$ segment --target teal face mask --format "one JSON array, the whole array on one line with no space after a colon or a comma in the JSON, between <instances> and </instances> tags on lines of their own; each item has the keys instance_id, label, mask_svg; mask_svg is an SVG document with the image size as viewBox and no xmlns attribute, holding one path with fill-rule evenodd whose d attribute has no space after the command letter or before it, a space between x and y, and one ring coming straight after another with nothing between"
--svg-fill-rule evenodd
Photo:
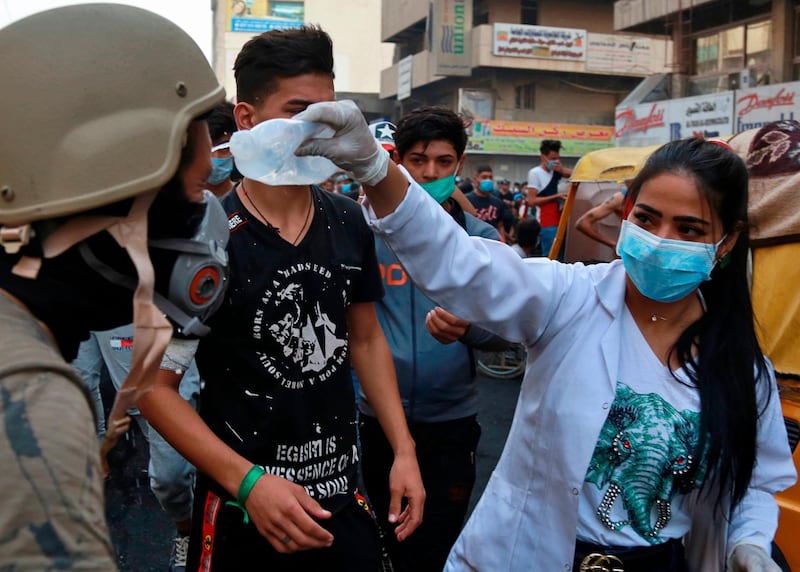
<instances>
[{"instance_id":1,"label":"teal face mask","mask_svg":"<svg viewBox=\"0 0 800 572\"><path fill-rule=\"evenodd\" d=\"M481 180L479 184L479 189L484 192L488 193L494 190L494 182L490 179L484 179L486 180Z\"/></svg>"},{"instance_id":2,"label":"teal face mask","mask_svg":"<svg viewBox=\"0 0 800 572\"><path fill-rule=\"evenodd\" d=\"M443 178L428 182L422 183L419 185L429 193L435 200L441 204L451 196L455 189L455 173Z\"/></svg>"}]
</instances>

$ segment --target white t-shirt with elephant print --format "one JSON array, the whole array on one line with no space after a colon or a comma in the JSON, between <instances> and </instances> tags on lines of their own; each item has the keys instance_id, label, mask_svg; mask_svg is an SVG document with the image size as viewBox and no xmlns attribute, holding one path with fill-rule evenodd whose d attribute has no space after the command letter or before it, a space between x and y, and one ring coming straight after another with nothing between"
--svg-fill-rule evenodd
<instances>
[{"instance_id":1,"label":"white t-shirt with elephant print","mask_svg":"<svg viewBox=\"0 0 800 572\"><path fill-rule=\"evenodd\" d=\"M694 452L699 432L699 393L690 386L682 369L677 371L678 381L650 348L627 308L623 312L623 330L619 375L615 395L588 468L579 503L577 536L582 540L604 545L625 546L647 546L661 543L673 538L681 538L690 528L691 514L684 502L685 494L696 488L704 469L698 465Z\"/></svg>"}]
</instances>

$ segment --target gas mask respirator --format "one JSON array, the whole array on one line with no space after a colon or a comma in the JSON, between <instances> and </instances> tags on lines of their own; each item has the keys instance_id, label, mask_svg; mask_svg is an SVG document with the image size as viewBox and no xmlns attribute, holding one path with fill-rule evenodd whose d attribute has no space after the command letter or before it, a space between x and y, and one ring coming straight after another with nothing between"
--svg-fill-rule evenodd
<instances>
[{"instance_id":1,"label":"gas mask respirator","mask_svg":"<svg viewBox=\"0 0 800 572\"><path fill-rule=\"evenodd\" d=\"M149 247L176 252L178 256L173 266L166 295L155 292L154 302L175 322L179 325L183 334L195 336L205 336L210 329L203 323L222 303L228 280L228 259L226 248L229 237L228 220L223 208L216 197L208 191L204 191L205 201L204 215L194 235L189 239L170 238L150 239Z\"/></svg>"},{"instance_id":2,"label":"gas mask respirator","mask_svg":"<svg viewBox=\"0 0 800 572\"><path fill-rule=\"evenodd\" d=\"M178 326L180 334L194 337L206 335L210 330L204 323L222 303L228 280L228 259L226 248L229 237L227 216L217 198L210 191L204 191L204 202L201 216L191 236L187 238L172 238L158 232L158 238L149 238L148 243L161 285L154 293L153 302ZM85 241L79 246L80 254L88 265L110 282L132 289L136 289L136 280L116 270L99 259ZM170 269L162 267L161 260L174 260ZM164 279L163 275L168 273L170 278Z\"/></svg>"}]
</instances>

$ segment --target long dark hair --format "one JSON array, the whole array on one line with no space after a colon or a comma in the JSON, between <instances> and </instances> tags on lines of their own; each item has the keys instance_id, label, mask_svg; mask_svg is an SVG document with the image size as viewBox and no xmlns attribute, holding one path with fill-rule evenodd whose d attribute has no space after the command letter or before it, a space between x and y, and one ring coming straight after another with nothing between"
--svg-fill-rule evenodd
<instances>
[{"instance_id":1,"label":"long dark hair","mask_svg":"<svg viewBox=\"0 0 800 572\"><path fill-rule=\"evenodd\" d=\"M694 181L720 219L725 235L740 230L739 237L731 252L718 262L711 275L700 287L707 309L703 316L687 328L670 351L670 356L676 355L700 395L700 433L695 458L701 460L704 453L709 471L702 477L701 490L712 484L717 488L716 507L721 509L723 500L729 497L734 507L739 503L747 491L755 464L757 424L759 415L757 390L758 380L767 375L767 366L756 336L747 273L747 263L749 239L747 222L748 174L744 162L726 145L698 139L669 142L653 153L631 185L629 196L634 204L644 182L663 173L686 175Z\"/></svg>"}]
</instances>

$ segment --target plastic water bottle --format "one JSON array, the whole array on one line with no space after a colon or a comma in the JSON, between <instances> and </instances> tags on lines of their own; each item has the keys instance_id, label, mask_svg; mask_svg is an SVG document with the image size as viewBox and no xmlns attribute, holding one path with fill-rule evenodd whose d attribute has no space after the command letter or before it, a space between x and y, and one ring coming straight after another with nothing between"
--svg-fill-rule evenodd
<instances>
[{"instance_id":1,"label":"plastic water bottle","mask_svg":"<svg viewBox=\"0 0 800 572\"><path fill-rule=\"evenodd\" d=\"M294 153L300 144L309 138L330 138L334 133L333 129L326 125L294 119L277 118L259 123L251 129L234 132L230 140L230 148L236 167L245 177L270 185L303 185L320 183L340 169L327 158L316 156L297 157Z\"/></svg>"}]
</instances>

